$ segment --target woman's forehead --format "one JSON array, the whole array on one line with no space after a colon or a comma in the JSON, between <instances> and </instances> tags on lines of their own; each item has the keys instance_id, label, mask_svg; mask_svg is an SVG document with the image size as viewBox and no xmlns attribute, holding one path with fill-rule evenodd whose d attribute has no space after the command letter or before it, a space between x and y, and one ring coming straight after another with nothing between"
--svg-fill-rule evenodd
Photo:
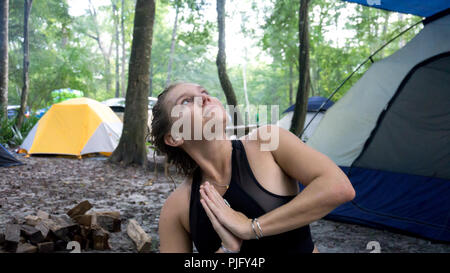
<instances>
[{"instance_id":1,"label":"woman's forehead","mask_svg":"<svg viewBox=\"0 0 450 273\"><path fill-rule=\"evenodd\" d=\"M195 92L199 91L205 88L197 84L191 83L183 83L174 87L169 93L167 97L168 100L174 103L179 97L186 93Z\"/></svg>"},{"instance_id":2,"label":"woman's forehead","mask_svg":"<svg viewBox=\"0 0 450 273\"><path fill-rule=\"evenodd\" d=\"M203 87L198 84L192 83L182 83L175 86L173 90L197 90L202 88Z\"/></svg>"}]
</instances>

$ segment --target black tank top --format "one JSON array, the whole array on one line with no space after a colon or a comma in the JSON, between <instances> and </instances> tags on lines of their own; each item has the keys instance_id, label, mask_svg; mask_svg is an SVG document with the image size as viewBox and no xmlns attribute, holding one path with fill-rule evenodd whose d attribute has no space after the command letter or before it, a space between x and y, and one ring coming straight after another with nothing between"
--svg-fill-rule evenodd
<instances>
[{"instance_id":1,"label":"black tank top","mask_svg":"<svg viewBox=\"0 0 450 273\"><path fill-rule=\"evenodd\" d=\"M229 187L223 196L234 210L241 212L251 219L258 217L292 200L296 196L280 196L272 193L263 188L257 180L251 170L245 151L243 144L240 140L232 140L232 173ZM219 249L221 245L221 240L214 229L200 202L200 195L199 191L202 178L201 170L198 166L193 175L190 200L189 225L192 239L199 253L213 253ZM266 254L271 253L312 253L314 246L311 236L309 225L291 231L276 235L264 237L258 240L256 239L243 241L241 248L241 253L247 253L251 254L256 253Z\"/></svg>"}]
</instances>

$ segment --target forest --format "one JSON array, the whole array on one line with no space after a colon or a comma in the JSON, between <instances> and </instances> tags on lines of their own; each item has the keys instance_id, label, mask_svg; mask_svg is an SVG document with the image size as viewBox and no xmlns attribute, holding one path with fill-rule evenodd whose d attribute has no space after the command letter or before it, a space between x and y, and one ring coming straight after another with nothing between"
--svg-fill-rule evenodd
<instances>
[{"instance_id":1,"label":"forest","mask_svg":"<svg viewBox=\"0 0 450 273\"><path fill-rule=\"evenodd\" d=\"M131 0L91 1L24 1L13 0L9 2L8 35L8 82L7 97L8 105L20 105L24 86L24 59L25 7L29 4L28 24L28 43L27 108L32 112L51 106L52 102L51 91L67 88L82 91L85 96L100 101L115 97L125 97L136 1ZM300 0L275 0L267 1L245 0L232 0L226 2L225 19L227 73L239 105L279 105L280 113L295 102L299 81L299 12ZM328 97L357 66L372 53L401 31L420 20L418 16L399 14L345 2L328 0L313 0L308 2L309 38L309 81L308 96L318 95ZM215 62L218 49L218 27L215 1L204 1L157 0L156 5L148 84L148 96L156 97L169 82L178 81L194 82L202 85L225 104L226 97L220 83ZM421 27L417 26L397 39L373 57L374 61L387 56L401 47L419 32ZM336 102L354 84L369 66L370 62L361 68L331 99Z\"/></svg>"}]
</instances>

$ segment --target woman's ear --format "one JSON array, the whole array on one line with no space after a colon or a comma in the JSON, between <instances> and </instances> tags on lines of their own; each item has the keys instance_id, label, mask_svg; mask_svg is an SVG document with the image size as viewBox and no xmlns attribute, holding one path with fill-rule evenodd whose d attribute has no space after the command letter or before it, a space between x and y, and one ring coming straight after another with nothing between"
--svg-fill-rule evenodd
<instances>
[{"instance_id":1,"label":"woman's ear","mask_svg":"<svg viewBox=\"0 0 450 273\"><path fill-rule=\"evenodd\" d=\"M181 146L184 142L184 139L180 137L173 136L169 133L164 136L164 140L165 144L170 146L175 147Z\"/></svg>"}]
</instances>

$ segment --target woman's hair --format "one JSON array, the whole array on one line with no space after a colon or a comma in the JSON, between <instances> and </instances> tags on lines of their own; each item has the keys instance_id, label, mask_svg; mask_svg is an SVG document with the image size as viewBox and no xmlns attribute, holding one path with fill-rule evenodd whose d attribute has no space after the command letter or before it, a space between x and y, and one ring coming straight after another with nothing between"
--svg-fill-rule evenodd
<instances>
[{"instance_id":1,"label":"woman's hair","mask_svg":"<svg viewBox=\"0 0 450 273\"><path fill-rule=\"evenodd\" d=\"M162 93L158 95L158 99L152 110L152 115L153 115L151 127L151 141L158 151L167 155L168 162L174 165L178 171L185 175L191 175L198 165L184 150L178 147L173 147L166 144L163 137L171 130L172 122L170 118L169 111L171 109L166 109L167 107L165 100L168 93L177 86L185 82L177 82L167 86Z\"/></svg>"}]
</instances>

